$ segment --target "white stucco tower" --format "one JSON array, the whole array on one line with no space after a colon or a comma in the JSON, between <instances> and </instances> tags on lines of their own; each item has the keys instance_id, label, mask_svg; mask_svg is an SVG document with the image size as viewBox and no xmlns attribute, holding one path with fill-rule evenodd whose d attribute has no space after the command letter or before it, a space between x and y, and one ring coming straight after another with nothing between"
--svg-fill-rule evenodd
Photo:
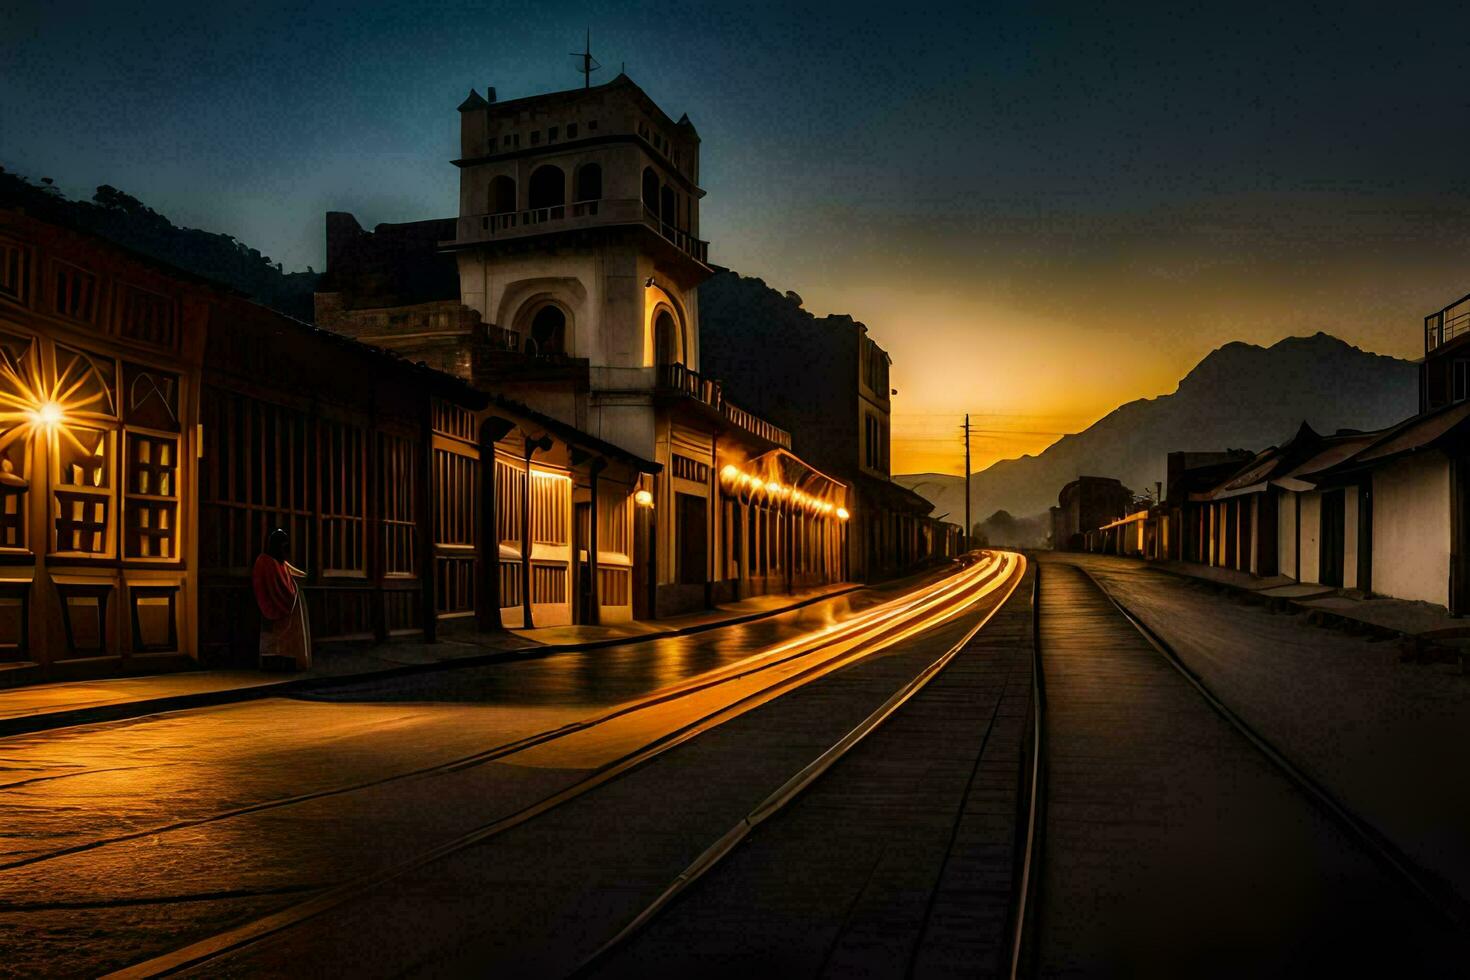
<instances>
[{"instance_id":1,"label":"white stucco tower","mask_svg":"<svg viewBox=\"0 0 1470 980\"><path fill-rule=\"evenodd\" d=\"M696 286L709 275L707 244L699 239L699 137L687 117L673 122L635 83L622 74L602 85L501 102L472 93L459 108L461 124L460 205L455 239L444 245L457 253L462 301L490 324L518 333L524 377L505 377L500 381L537 408L648 459L656 456L655 390L661 364L680 364L697 371L699 338Z\"/></svg>"}]
</instances>

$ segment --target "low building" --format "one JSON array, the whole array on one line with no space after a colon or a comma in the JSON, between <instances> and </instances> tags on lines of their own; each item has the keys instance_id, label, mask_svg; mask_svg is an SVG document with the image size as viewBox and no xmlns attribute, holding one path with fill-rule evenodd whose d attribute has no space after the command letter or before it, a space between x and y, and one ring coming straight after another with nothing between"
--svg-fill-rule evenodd
<instances>
[{"instance_id":1,"label":"low building","mask_svg":"<svg viewBox=\"0 0 1470 980\"><path fill-rule=\"evenodd\" d=\"M1060 489L1057 506L1050 509L1052 527L1052 547L1056 550L1087 550L1086 533L1112 523L1133 511L1134 494L1116 478L1089 476L1080 476Z\"/></svg>"}]
</instances>

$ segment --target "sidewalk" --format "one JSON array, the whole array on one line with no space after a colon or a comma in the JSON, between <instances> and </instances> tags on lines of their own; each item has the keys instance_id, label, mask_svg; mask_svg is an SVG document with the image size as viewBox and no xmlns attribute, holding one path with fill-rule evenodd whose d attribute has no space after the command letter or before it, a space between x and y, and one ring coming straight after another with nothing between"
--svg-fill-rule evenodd
<instances>
[{"instance_id":1,"label":"sidewalk","mask_svg":"<svg viewBox=\"0 0 1470 980\"><path fill-rule=\"evenodd\" d=\"M608 626L568 626L494 633L447 633L436 643L401 642L362 647L335 647L319 651L310 671L279 675L249 670L199 670L136 677L60 682L0 689L0 737L191 708L253 700L333 685L348 680L376 678L531 658L692 634L772 616L858 590L860 585L842 584L789 594L760 596L653 623L635 622Z\"/></svg>"},{"instance_id":2,"label":"sidewalk","mask_svg":"<svg viewBox=\"0 0 1470 980\"><path fill-rule=\"evenodd\" d=\"M1244 572L1177 561L1146 562L1141 559L1127 559L1185 578L1208 583L1241 593L1249 594L1303 613L1315 624L1344 626L1365 633L1392 634L1413 642L1431 642L1470 638L1470 621L1450 615L1445 607L1425 602L1383 597L1368 598L1353 592L1313 583L1298 583L1285 576L1259 578Z\"/></svg>"}]
</instances>

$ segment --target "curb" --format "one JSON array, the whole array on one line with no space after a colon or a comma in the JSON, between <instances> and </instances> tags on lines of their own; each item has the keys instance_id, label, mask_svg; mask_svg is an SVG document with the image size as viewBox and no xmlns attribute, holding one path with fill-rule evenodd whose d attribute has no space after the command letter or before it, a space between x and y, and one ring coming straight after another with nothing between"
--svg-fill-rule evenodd
<instances>
[{"instance_id":1,"label":"curb","mask_svg":"<svg viewBox=\"0 0 1470 980\"><path fill-rule=\"evenodd\" d=\"M744 614L730 618L625 638L613 637L579 643L565 643L491 652L416 664L405 664L357 673L294 679L243 688L233 688L66 709L0 720L0 738L84 725L137 718L167 712L245 702L294 693L412 675L536 659L559 654L646 643L657 640L693 635L721 628L740 625L788 613L816 603L850 594L868 586L857 584L811 597L779 608Z\"/></svg>"}]
</instances>

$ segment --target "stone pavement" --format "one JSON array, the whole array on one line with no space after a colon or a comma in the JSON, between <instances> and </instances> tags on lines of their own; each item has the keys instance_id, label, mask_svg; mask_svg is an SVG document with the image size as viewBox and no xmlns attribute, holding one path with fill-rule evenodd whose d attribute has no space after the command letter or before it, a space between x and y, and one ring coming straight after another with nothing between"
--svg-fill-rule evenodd
<instances>
[{"instance_id":1,"label":"stone pavement","mask_svg":"<svg viewBox=\"0 0 1470 980\"><path fill-rule=\"evenodd\" d=\"M1139 561L1096 555L1045 555L1044 570L1060 560L1086 566L1129 610L1165 640L1215 694L1294 763L1453 892L1470 909L1470 782L1458 776L1470 767L1470 680L1450 664L1401 664L1396 644L1310 625L1304 616L1275 614L1263 605L1241 604L1190 586L1187 581Z\"/></svg>"},{"instance_id":2,"label":"stone pavement","mask_svg":"<svg viewBox=\"0 0 1470 980\"><path fill-rule=\"evenodd\" d=\"M1038 910L1038 976L1193 976L1436 975L1453 961L1454 938L1360 847L1210 707L1077 568L1059 561L1041 562L1041 650L1044 663L1047 796Z\"/></svg>"},{"instance_id":3,"label":"stone pavement","mask_svg":"<svg viewBox=\"0 0 1470 980\"><path fill-rule=\"evenodd\" d=\"M1115 560L1145 565L1186 578L1261 597L1313 615L1314 622L1355 627L1371 632L1377 631L1395 634L1408 638L1442 639L1470 626L1465 619L1451 616L1445 607L1425 602L1377 596L1369 598L1352 590L1344 591L1315 583L1298 583L1286 576L1256 577L1246 572L1179 561L1144 562L1140 559L1121 558Z\"/></svg>"},{"instance_id":4,"label":"stone pavement","mask_svg":"<svg viewBox=\"0 0 1470 980\"><path fill-rule=\"evenodd\" d=\"M858 586L843 584L784 594L760 596L653 623L638 622L608 626L567 626L497 633L447 632L436 643L398 642L368 646L344 645L320 650L310 671L283 674L248 670L200 670L131 677L49 683L0 689L0 736L134 717L153 713L251 700L320 688L351 679L384 677L632 643L700 632L778 614L853 591Z\"/></svg>"}]
</instances>

